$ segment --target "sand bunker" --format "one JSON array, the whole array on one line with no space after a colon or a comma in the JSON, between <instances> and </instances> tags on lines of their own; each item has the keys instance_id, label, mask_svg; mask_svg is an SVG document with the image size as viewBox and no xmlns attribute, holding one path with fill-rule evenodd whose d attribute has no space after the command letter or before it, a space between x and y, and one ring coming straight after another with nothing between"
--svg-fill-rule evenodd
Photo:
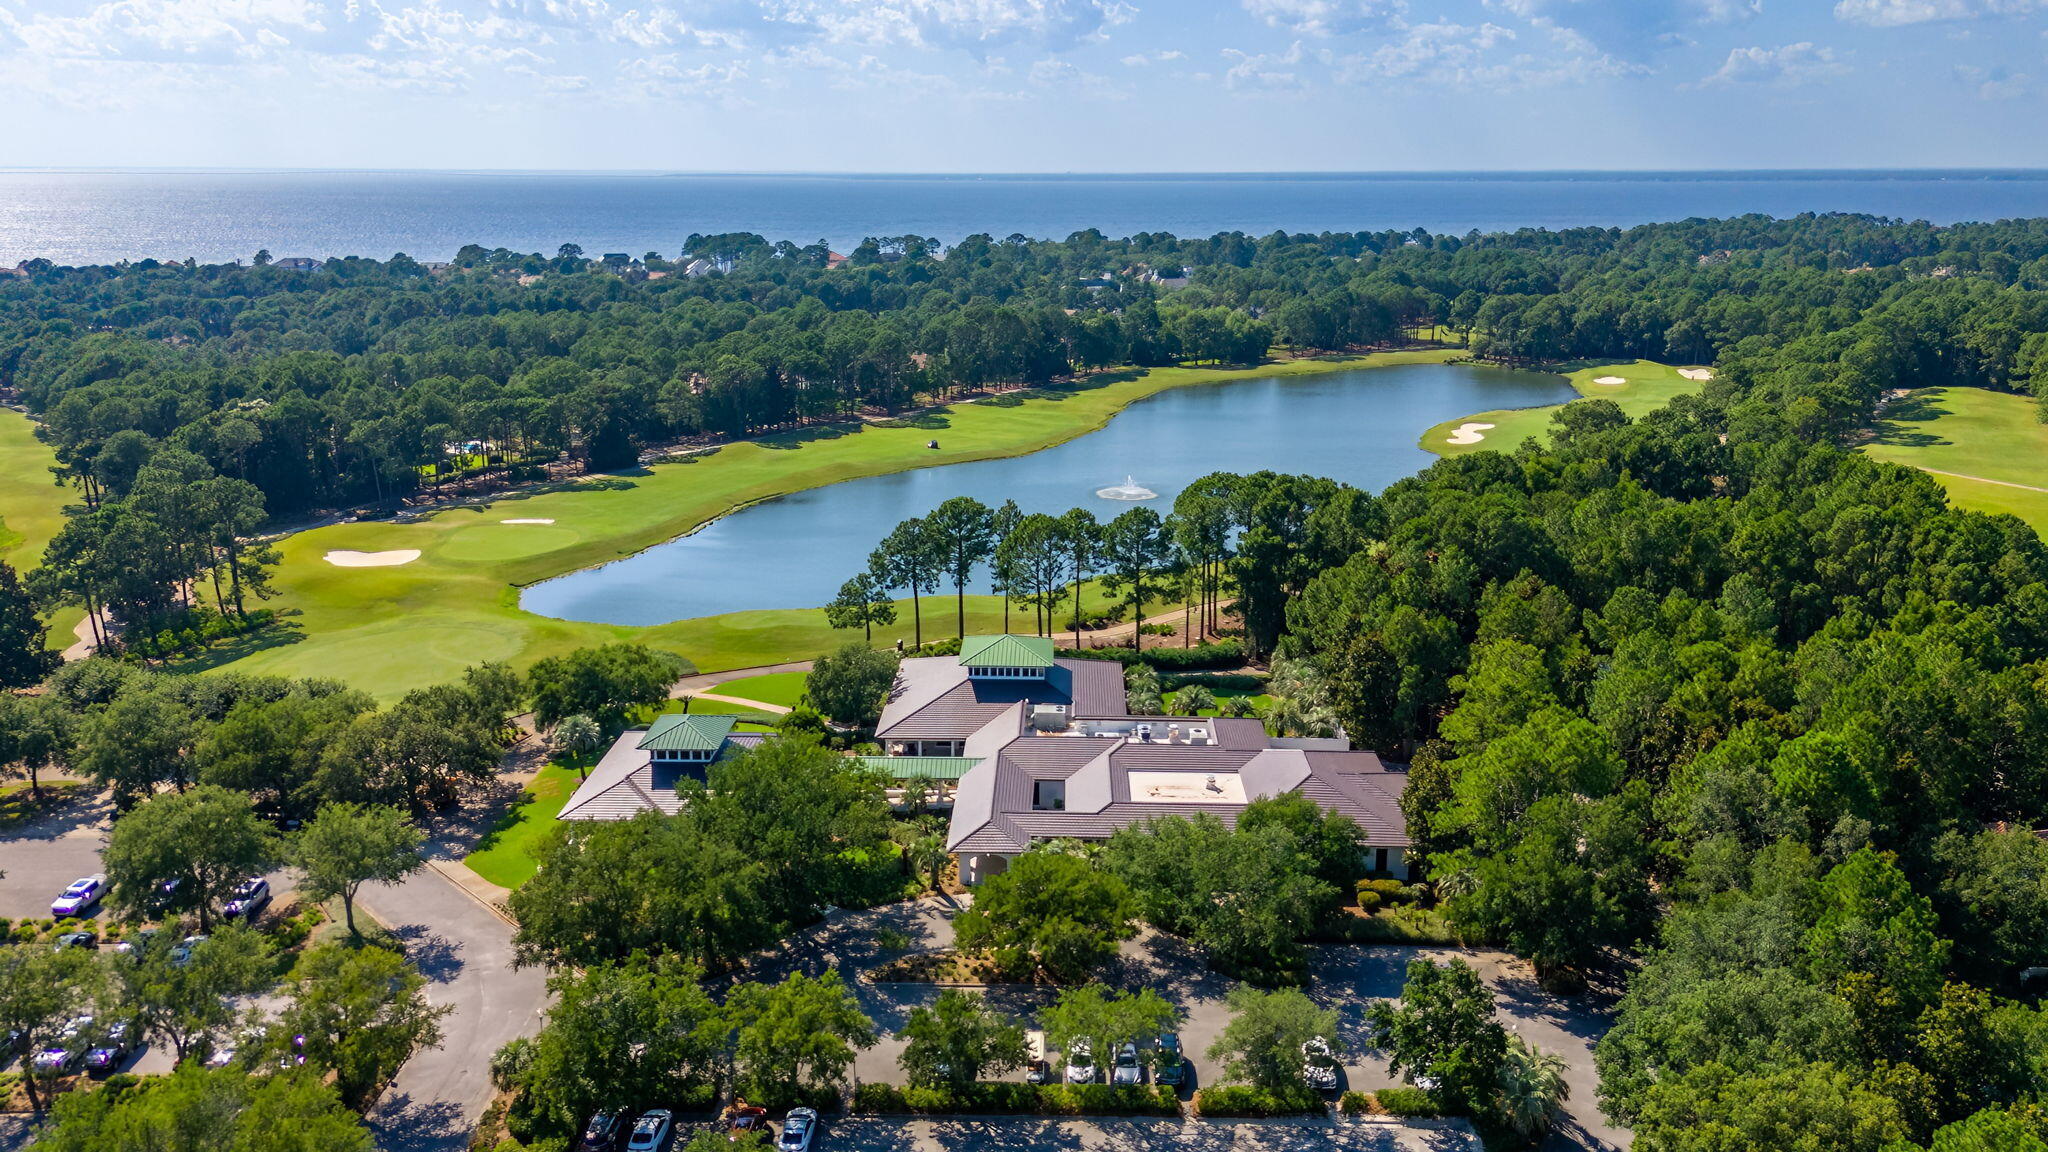
<instances>
[{"instance_id":1,"label":"sand bunker","mask_svg":"<svg viewBox=\"0 0 2048 1152\"><path fill-rule=\"evenodd\" d=\"M406 564L418 559L421 553L417 548L374 552L366 552L351 550L334 550L326 553L324 559L332 565L353 568L394 566Z\"/></svg>"},{"instance_id":2,"label":"sand bunker","mask_svg":"<svg viewBox=\"0 0 2048 1152\"><path fill-rule=\"evenodd\" d=\"M1597 384L1606 385L1618 385L1627 383L1625 378L1617 376L1609 376L1597 377L1593 382Z\"/></svg>"},{"instance_id":3,"label":"sand bunker","mask_svg":"<svg viewBox=\"0 0 2048 1152\"><path fill-rule=\"evenodd\" d=\"M1713 370L1705 368L1687 368L1679 370L1679 374L1685 379L1695 381L1707 381L1713 379Z\"/></svg>"},{"instance_id":4,"label":"sand bunker","mask_svg":"<svg viewBox=\"0 0 2048 1152\"><path fill-rule=\"evenodd\" d=\"M551 518L512 518L501 520L502 524L529 524L550 525L556 522Z\"/></svg>"},{"instance_id":5,"label":"sand bunker","mask_svg":"<svg viewBox=\"0 0 2048 1152\"><path fill-rule=\"evenodd\" d=\"M1455 429L1447 438L1447 442L1454 445L1467 445L1481 442L1484 438L1483 433L1496 427L1493 423L1467 422Z\"/></svg>"}]
</instances>

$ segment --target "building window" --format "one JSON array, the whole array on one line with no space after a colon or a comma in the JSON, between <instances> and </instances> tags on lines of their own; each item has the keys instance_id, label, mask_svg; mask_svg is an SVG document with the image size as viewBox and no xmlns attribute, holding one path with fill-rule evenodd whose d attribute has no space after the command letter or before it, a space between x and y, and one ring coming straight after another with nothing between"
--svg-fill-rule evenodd
<instances>
[{"instance_id":1,"label":"building window","mask_svg":"<svg viewBox=\"0 0 2048 1152\"><path fill-rule=\"evenodd\" d=\"M1033 809L1039 811L1062 811L1064 807L1064 798L1065 780L1039 780L1034 782L1033 797Z\"/></svg>"},{"instance_id":2,"label":"building window","mask_svg":"<svg viewBox=\"0 0 2048 1152\"><path fill-rule=\"evenodd\" d=\"M1373 872L1386 873L1389 869L1389 852L1387 848L1382 847L1375 849Z\"/></svg>"}]
</instances>

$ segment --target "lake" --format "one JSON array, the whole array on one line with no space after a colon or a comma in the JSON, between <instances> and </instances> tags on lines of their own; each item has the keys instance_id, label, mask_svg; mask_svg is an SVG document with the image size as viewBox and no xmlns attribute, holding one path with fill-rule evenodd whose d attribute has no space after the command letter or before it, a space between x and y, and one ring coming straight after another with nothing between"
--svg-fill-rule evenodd
<instances>
[{"instance_id":1,"label":"lake","mask_svg":"<svg viewBox=\"0 0 2048 1152\"><path fill-rule=\"evenodd\" d=\"M1129 476L1159 496L1147 504L1163 515L1186 484L1211 472L1283 471L1325 476L1374 491L1426 467L1437 458L1416 445L1420 433L1434 424L1473 412L1561 403L1575 394L1561 376L1480 366L1423 364L1185 386L1131 404L1099 430L1026 456L934 467L838 483L756 504L635 556L533 585L521 595L523 609L551 617L639 626L746 610L819 606L830 600L842 582L862 569L872 548L895 524L962 494L994 507L1013 498L1025 512L1057 513L1083 505L1105 520L1133 505L1095 495Z\"/></svg>"},{"instance_id":2,"label":"lake","mask_svg":"<svg viewBox=\"0 0 2048 1152\"><path fill-rule=\"evenodd\" d=\"M262 172L0 170L0 264L40 256L65 264L141 259L246 260L261 247L278 256L450 257L465 243L551 253L563 242L577 242L589 252L678 253L688 234L747 231L804 244L822 238L844 252L867 236L921 235L950 243L972 233L1058 238L1091 226L1114 238L1148 230L1199 237L1236 229L1251 234L1424 228L1439 233L1636 224L1749 213L1858 212L1938 223L2048 215L2048 172L2003 170L1055 175L762 175L305 171Z\"/></svg>"}]
</instances>

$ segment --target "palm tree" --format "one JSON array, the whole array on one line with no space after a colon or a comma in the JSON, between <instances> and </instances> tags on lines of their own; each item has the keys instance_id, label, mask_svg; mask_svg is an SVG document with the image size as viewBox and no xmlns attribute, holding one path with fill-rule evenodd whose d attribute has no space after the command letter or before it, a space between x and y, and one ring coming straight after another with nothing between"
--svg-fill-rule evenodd
<instances>
[{"instance_id":1,"label":"palm tree","mask_svg":"<svg viewBox=\"0 0 2048 1152\"><path fill-rule=\"evenodd\" d=\"M1555 1113L1570 1093L1565 1078L1565 1061L1555 1053L1538 1049L1518 1036L1513 1036L1498 1075L1497 1109L1502 1120L1517 1133L1532 1141L1549 1131Z\"/></svg>"},{"instance_id":2,"label":"palm tree","mask_svg":"<svg viewBox=\"0 0 2048 1152\"><path fill-rule=\"evenodd\" d=\"M587 775L582 759L598 747L602 740L602 731L594 718L584 714L575 714L562 718L553 729L553 740L557 747L577 758L580 775Z\"/></svg>"}]
</instances>

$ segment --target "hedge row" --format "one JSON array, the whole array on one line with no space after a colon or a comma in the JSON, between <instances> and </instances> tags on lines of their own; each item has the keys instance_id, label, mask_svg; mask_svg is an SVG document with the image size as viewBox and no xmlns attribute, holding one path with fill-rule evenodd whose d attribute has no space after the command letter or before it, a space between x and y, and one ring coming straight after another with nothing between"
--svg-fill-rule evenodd
<instances>
[{"instance_id":1,"label":"hedge row","mask_svg":"<svg viewBox=\"0 0 2048 1152\"><path fill-rule=\"evenodd\" d=\"M1433 1118L1443 1116L1444 1112L1430 1094L1420 1089L1411 1087L1394 1087L1373 1092L1347 1091L1340 1098L1338 1106L1340 1112L1355 1115L1388 1115L1405 1118Z\"/></svg>"},{"instance_id":2,"label":"hedge row","mask_svg":"<svg viewBox=\"0 0 2048 1152\"><path fill-rule=\"evenodd\" d=\"M1162 673L1161 688L1165 692L1177 691L1183 688L1198 686L1214 692L1237 692L1255 694L1264 692L1268 686L1268 677L1253 673L1196 672Z\"/></svg>"},{"instance_id":3,"label":"hedge row","mask_svg":"<svg viewBox=\"0 0 2048 1152\"><path fill-rule=\"evenodd\" d=\"M855 1112L877 1114L1025 1114L1048 1115L1179 1115L1180 1105L1173 1088L1157 1085L1123 1087L1099 1084L1079 1085L998 1082L978 1084L962 1089L865 1083L855 1087L852 1106Z\"/></svg>"},{"instance_id":4,"label":"hedge row","mask_svg":"<svg viewBox=\"0 0 2048 1152\"><path fill-rule=\"evenodd\" d=\"M1325 1104L1321 1096L1308 1088L1266 1089L1236 1084L1201 1089L1195 1093L1194 1104L1196 1114L1207 1117L1271 1117L1317 1113L1325 1110Z\"/></svg>"},{"instance_id":5,"label":"hedge row","mask_svg":"<svg viewBox=\"0 0 2048 1152\"><path fill-rule=\"evenodd\" d=\"M1163 672L1240 667L1245 661L1244 645L1237 640L1227 639L1188 647L1162 646L1140 650L1124 647L1085 649L1058 649L1059 655L1079 659L1113 660L1127 665L1142 662Z\"/></svg>"}]
</instances>

